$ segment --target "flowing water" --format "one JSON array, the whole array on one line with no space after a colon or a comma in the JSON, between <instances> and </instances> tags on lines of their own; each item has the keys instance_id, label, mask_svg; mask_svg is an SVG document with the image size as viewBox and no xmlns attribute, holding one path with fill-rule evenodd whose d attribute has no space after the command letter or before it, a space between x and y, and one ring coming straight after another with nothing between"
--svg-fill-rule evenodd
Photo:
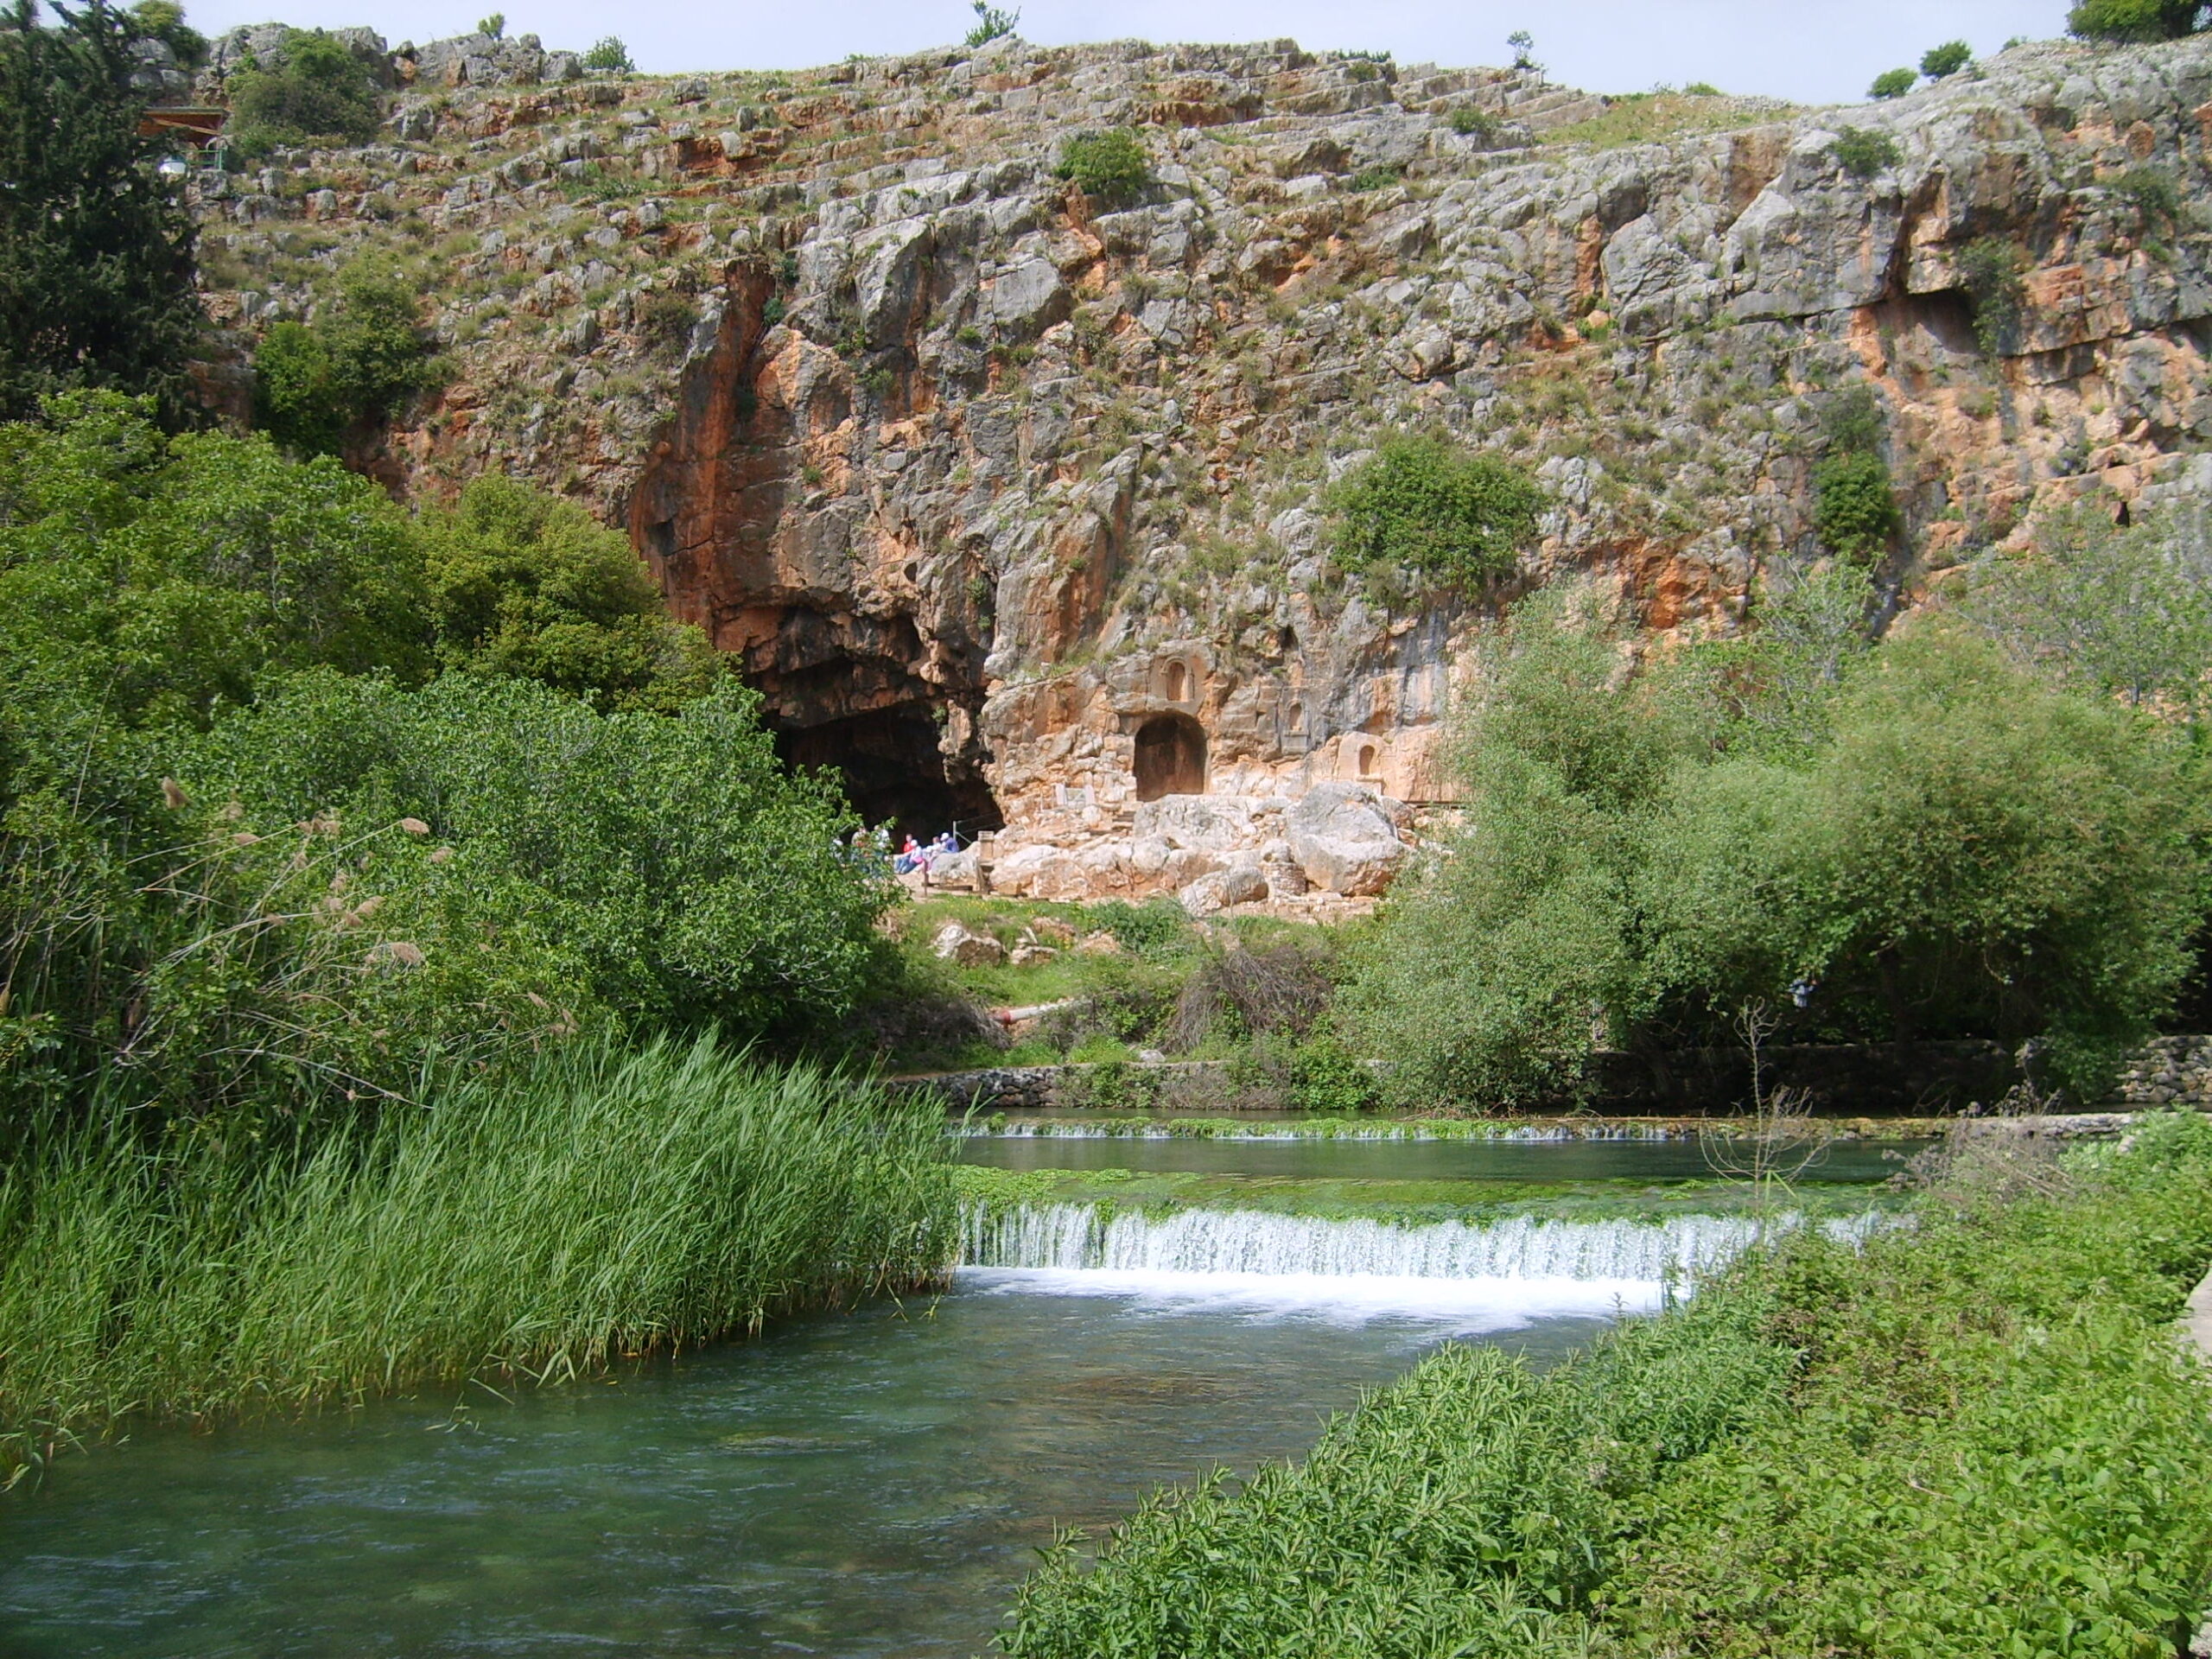
<instances>
[{"instance_id":1,"label":"flowing water","mask_svg":"<svg viewBox=\"0 0 2212 1659\"><path fill-rule=\"evenodd\" d=\"M1219 1138L1069 1134L1054 1127L1051 1131L977 1134L962 1137L959 1156L964 1162L1017 1170L1125 1168L1144 1172L1360 1179L1565 1182L1602 1180L1667 1182L1713 1178L1715 1166L1697 1139L1461 1140L1300 1138L1259 1130ZM1824 1149L1803 1176L1821 1182L1863 1183L1886 1180L1929 1140L1840 1141Z\"/></svg>"},{"instance_id":2,"label":"flowing water","mask_svg":"<svg viewBox=\"0 0 2212 1659\"><path fill-rule=\"evenodd\" d=\"M1719 1260L1743 1246L1750 1224L1728 1217L1407 1226L1220 1209L1152 1215L1065 1204L971 1214L957 1287L943 1298L785 1321L764 1339L690 1355L615 1378L498 1398L486 1391L204 1433L143 1428L126 1443L58 1460L42 1483L0 1497L0 1656L135 1659L384 1656L967 1656L981 1650L1029 1563L1060 1526L1104 1529L1157 1484L1303 1452L1324 1421L1447 1338L1498 1342L1545 1362L1580 1344L1618 1312L1656 1306L1669 1272ZM1373 1147L1332 1142L1330 1174Z\"/></svg>"}]
</instances>

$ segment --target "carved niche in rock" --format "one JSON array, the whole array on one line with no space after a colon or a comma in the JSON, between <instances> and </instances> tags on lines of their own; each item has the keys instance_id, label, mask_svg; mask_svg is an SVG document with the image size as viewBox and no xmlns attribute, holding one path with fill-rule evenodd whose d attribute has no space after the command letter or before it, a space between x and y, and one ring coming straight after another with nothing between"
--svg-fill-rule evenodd
<instances>
[{"instance_id":1,"label":"carved niche in rock","mask_svg":"<svg viewBox=\"0 0 2212 1659\"><path fill-rule=\"evenodd\" d=\"M1204 729L1195 719L1183 714L1166 713L1148 718L1136 731L1135 745L1135 769L1138 800L1147 802L1177 794L1204 794L1206 785L1207 739Z\"/></svg>"}]
</instances>

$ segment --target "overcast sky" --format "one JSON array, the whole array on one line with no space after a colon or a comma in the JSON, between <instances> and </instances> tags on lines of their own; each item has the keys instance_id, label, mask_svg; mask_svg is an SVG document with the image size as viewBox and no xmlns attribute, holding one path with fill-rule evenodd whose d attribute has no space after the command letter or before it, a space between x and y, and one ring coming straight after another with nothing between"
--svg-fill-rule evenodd
<instances>
[{"instance_id":1,"label":"overcast sky","mask_svg":"<svg viewBox=\"0 0 2212 1659\"><path fill-rule=\"evenodd\" d=\"M1859 99L1878 72L1916 60L1927 47L1957 37L1989 54L2013 37L2048 38L2062 32L2067 0L1024 0L1020 34L1045 45L1130 37L1155 41L1242 41L1292 36L1306 48L1389 50L1402 62L1431 61L1452 67L1504 62L1508 34L1528 29L1554 81L1618 93L1702 79L1728 90L1820 103ZM803 3L705 6L683 1L506 0L509 34L537 33L549 48L584 47L607 32L620 35L643 70L655 72L810 67L845 57L912 51L957 41L974 21L963 0L807 0ZM370 25L395 44L463 33L476 19L455 4L499 4L493 0L187 0L189 21L211 35L239 23L277 20L302 26Z\"/></svg>"}]
</instances>

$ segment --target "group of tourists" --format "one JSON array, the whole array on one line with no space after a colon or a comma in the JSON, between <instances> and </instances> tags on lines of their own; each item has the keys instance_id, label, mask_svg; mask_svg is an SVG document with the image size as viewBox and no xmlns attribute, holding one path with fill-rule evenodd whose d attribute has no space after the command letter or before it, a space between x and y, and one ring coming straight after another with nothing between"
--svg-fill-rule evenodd
<instances>
[{"instance_id":1,"label":"group of tourists","mask_svg":"<svg viewBox=\"0 0 2212 1659\"><path fill-rule=\"evenodd\" d=\"M872 860L879 864L888 863L893 874L926 874L936 861L962 851L958 836L951 830L944 831L925 844L909 833L895 854L893 850L889 827L879 825L872 830L864 828L853 832L849 849L841 842L838 848L855 862Z\"/></svg>"},{"instance_id":2,"label":"group of tourists","mask_svg":"<svg viewBox=\"0 0 2212 1659\"><path fill-rule=\"evenodd\" d=\"M925 845L918 842L911 833L906 836L903 846L893 861L893 874L902 875L918 872L926 874L936 860L956 855L960 851L957 837L948 830Z\"/></svg>"}]
</instances>

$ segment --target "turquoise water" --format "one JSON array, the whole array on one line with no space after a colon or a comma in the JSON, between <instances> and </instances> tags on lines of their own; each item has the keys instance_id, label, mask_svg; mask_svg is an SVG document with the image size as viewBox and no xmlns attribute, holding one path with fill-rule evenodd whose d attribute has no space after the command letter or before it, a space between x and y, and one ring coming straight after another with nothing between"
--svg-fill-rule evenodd
<instances>
[{"instance_id":1,"label":"turquoise water","mask_svg":"<svg viewBox=\"0 0 2212 1659\"><path fill-rule=\"evenodd\" d=\"M1697 1140L1521 1141L1255 1138L1251 1139L1009 1135L970 1135L960 1141L962 1161L1015 1170L1127 1168L1140 1171L1351 1179L1512 1181L1527 1183L1628 1180L1654 1183L1714 1178L1713 1167ZM1878 1183L1898 1173L1910 1156L1934 1143L1924 1139L1838 1141L1824 1150L1802 1179L1823 1182Z\"/></svg>"},{"instance_id":2,"label":"turquoise water","mask_svg":"<svg viewBox=\"0 0 2212 1659\"><path fill-rule=\"evenodd\" d=\"M1394 1377L1446 1333L1500 1342L1545 1359L1588 1338L1599 1319L1556 1316L1504 1286L1494 1306L1467 1285L1433 1310L1403 1295L1380 1309L1310 1296L1277 1305L1244 1285L1237 1300L1106 1291L1084 1275L972 1274L941 1300L793 1320L760 1341L689 1356L622 1378L499 1398L485 1393L197 1433L162 1429L56 1464L42 1485L0 1497L0 1652L13 1659L401 1656L966 1656L981 1650L1039 1547L1061 1525L1103 1529L1156 1484L1302 1452L1327 1414Z\"/></svg>"}]
</instances>

